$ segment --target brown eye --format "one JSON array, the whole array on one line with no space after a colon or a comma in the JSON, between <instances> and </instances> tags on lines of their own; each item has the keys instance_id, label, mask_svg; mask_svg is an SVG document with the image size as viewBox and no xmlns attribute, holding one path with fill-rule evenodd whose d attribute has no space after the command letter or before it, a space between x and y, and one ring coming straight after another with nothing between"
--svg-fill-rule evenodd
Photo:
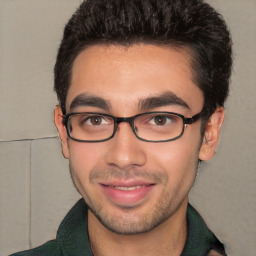
<instances>
[{"instance_id":1,"label":"brown eye","mask_svg":"<svg viewBox=\"0 0 256 256\"><path fill-rule=\"evenodd\" d=\"M94 125L100 125L102 122L102 117L98 116L93 116L89 118L88 118L91 124Z\"/></svg>"},{"instance_id":2,"label":"brown eye","mask_svg":"<svg viewBox=\"0 0 256 256\"><path fill-rule=\"evenodd\" d=\"M162 126L160 125L165 125L167 121L167 117L166 116L158 115L160 116L155 116L154 119L154 123L157 125Z\"/></svg>"}]
</instances>

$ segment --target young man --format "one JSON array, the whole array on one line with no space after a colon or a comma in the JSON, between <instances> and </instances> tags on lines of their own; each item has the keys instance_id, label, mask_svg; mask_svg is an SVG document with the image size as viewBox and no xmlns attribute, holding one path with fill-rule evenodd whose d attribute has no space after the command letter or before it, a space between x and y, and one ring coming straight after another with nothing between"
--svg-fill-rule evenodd
<instances>
[{"instance_id":1,"label":"young man","mask_svg":"<svg viewBox=\"0 0 256 256\"><path fill-rule=\"evenodd\" d=\"M59 51L55 68L55 88L61 105L55 108L55 123L60 135L64 157L69 159L72 178L75 186L83 198L71 210L61 224L56 239L38 248L14 255L90 255L99 256L134 255L192 256L215 255L226 255L223 246L209 229L199 215L188 202L188 195L195 179L199 162L211 159L214 155L224 117L224 102L227 96L232 62L231 55L231 40L224 21L218 13L207 4L199 0L88 0L83 2L66 26L63 39Z\"/></svg>"}]
</instances>

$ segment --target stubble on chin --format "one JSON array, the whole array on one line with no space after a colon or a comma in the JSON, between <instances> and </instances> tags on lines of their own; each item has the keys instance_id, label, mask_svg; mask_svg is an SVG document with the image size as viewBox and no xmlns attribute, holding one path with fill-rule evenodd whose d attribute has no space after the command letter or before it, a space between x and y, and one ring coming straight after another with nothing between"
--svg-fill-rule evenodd
<instances>
[{"instance_id":1,"label":"stubble on chin","mask_svg":"<svg viewBox=\"0 0 256 256\"><path fill-rule=\"evenodd\" d=\"M142 233L149 232L162 223L172 215L172 210L170 212L171 201L168 202L169 196L166 192L161 198L161 200L157 202L157 204L151 208L151 210L145 213L139 213L139 208L137 215L136 212L137 211L136 207L132 208L128 208L120 206L118 210L119 214L115 214L113 210L112 214L105 211L103 207L99 205L88 205L89 209L100 222L104 227L116 234L129 235L141 234Z\"/></svg>"},{"instance_id":2,"label":"stubble on chin","mask_svg":"<svg viewBox=\"0 0 256 256\"><path fill-rule=\"evenodd\" d=\"M168 176L164 173L157 171L151 171L135 169L125 170L114 168L101 170L97 169L92 170L88 176L89 183L93 185L97 184L100 181L110 181L114 179L141 179L146 180L152 183L155 183L163 187L161 194L158 199L147 212L141 211L140 206L131 207L115 206L117 211L114 210L110 212L107 209L98 199L94 197L95 195L86 188L79 179L71 163L70 164L70 171L75 187L85 200L89 210L105 228L117 234L128 235L133 235L148 232L152 230L171 217L175 213L185 199L179 197L178 189L170 189L168 186Z\"/></svg>"}]
</instances>

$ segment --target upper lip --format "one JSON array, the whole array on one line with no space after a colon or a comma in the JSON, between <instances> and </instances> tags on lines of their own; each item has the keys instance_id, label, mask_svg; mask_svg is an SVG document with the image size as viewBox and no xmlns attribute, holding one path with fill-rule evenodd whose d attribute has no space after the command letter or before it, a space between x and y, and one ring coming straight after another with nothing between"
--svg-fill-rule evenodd
<instances>
[{"instance_id":1,"label":"upper lip","mask_svg":"<svg viewBox=\"0 0 256 256\"><path fill-rule=\"evenodd\" d=\"M105 186L122 187L129 187L140 186L144 186L155 185L155 183L147 181L139 180L112 180L114 181L100 182L101 185Z\"/></svg>"}]
</instances>

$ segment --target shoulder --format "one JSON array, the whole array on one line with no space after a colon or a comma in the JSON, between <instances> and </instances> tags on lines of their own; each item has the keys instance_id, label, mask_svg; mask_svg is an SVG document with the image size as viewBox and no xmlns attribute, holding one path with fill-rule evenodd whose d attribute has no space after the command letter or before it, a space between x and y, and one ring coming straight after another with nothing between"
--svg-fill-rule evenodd
<instances>
[{"instance_id":1,"label":"shoulder","mask_svg":"<svg viewBox=\"0 0 256 256\"><path fill-rule=\"evenodd\" d=\"M34 249L29 250L21 252L16 253L9 256L47 256L62 256L62 254L55 240L51 240L53 241L50 241L41 246Z\"/></svg>"}]
</instances>

